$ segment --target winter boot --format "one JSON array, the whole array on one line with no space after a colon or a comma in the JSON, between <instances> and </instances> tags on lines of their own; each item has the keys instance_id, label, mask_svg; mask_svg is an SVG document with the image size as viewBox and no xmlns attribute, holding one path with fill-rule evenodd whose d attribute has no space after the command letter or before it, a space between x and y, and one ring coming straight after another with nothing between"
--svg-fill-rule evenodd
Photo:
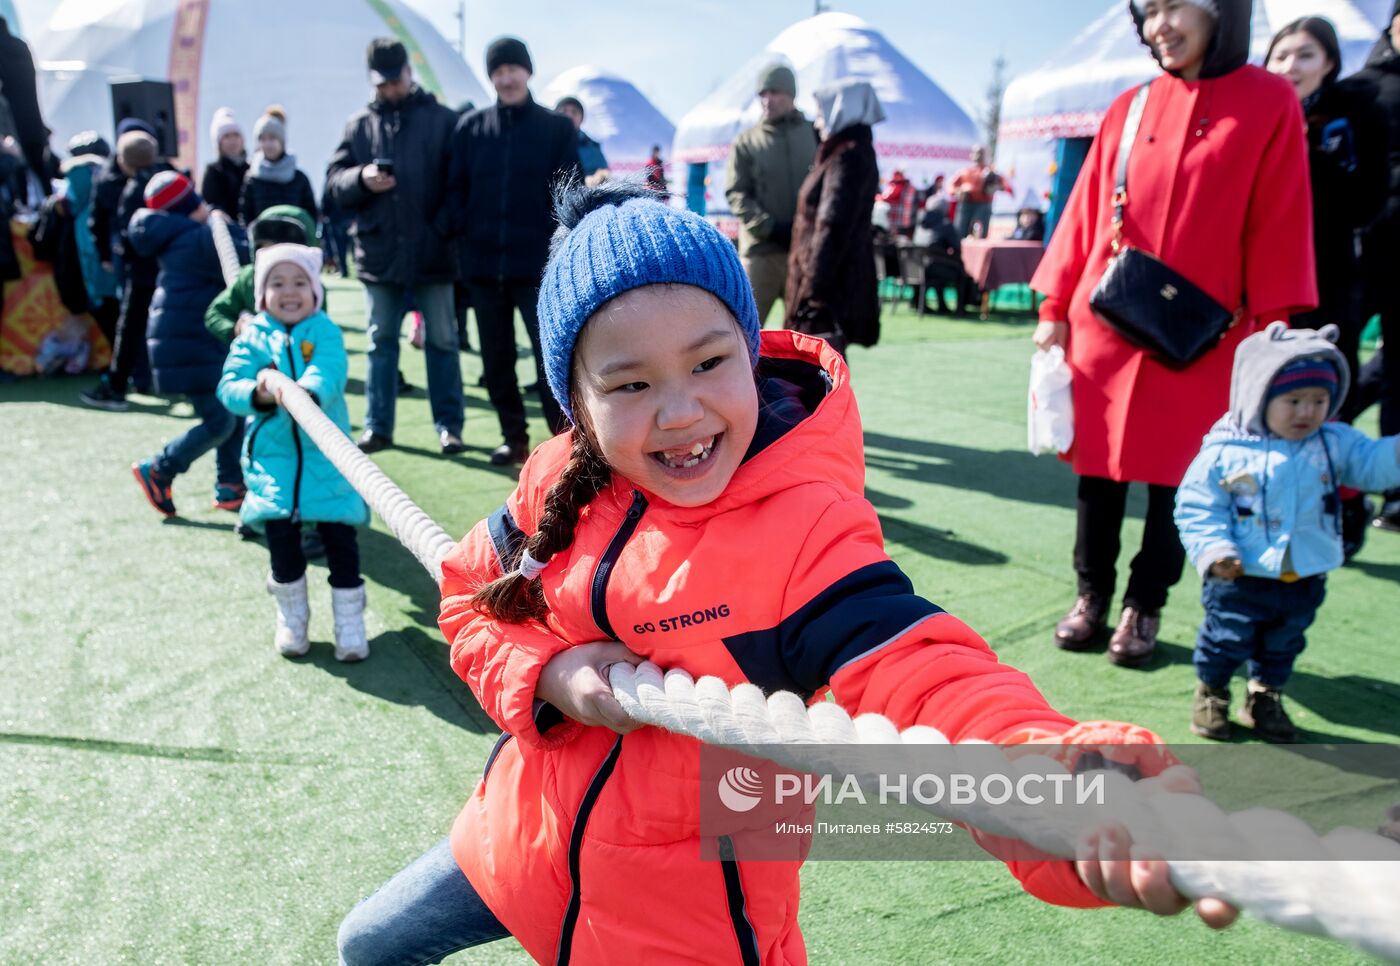
<instances>
[{"instance_id":1,"label":"winter boot","mask_svg":"<svg viewBox=\"0 0 1400 966\"><path fill-rule=\"evenodd\" d=\"M267 582L267 591L274 596L277 608L277 621L275 637L275 646L284 657L300 657L305 655L309 649L308 631L309 615L306 577L304 575L295 581L288 583L278 583L270 575Z\"/></svg>"},{"instance_id":2,"label":"winter boot","mask_svg":"<svg viewBox=\"0 0 1400 966\"><path fill-rule=\"evenodd\" d=\"M1198 682L1194 700L1190 730L1197 735L1219 741L1229 740L1231 736L1231 727L1228 715L1230 696L1228 688L1213 688L1203 682Z\"/></svg>"},{"instance_id":3,"label":"winter boot","mask_svg":"<svg viewBox=\"0 0 1400 966\"><path fill-rule=\"evenodd\" d=\"M334 657L339 661L346 662L363 660L369 656L369 648L363 618L366 601L365 586L361 585L353 588L332 588L332 600L334 620L335 644Z\"/></svg>"},{"instance_id":4,"label":"winter boot","mask_svg":"<svg viewBox=\"0 0 1400 966\"><path fill-rule=\"evenodd\" d=\"M1268 687L1252 679L1248 686L1248 694L1241 715L1241 721L1254 729L1256 735L1265 741L1272 743L1294 743L1297 739L1297 729L1283 708L1280 689Z\"/></svg>"}]
</instances>

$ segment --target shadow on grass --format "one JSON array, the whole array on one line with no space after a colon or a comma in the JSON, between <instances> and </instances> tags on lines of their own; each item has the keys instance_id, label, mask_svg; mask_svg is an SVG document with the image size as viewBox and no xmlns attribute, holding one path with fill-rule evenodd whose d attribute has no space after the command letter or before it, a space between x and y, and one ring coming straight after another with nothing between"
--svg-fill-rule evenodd
<instances>
[{"instance_id":1,"label":"shadow on grass","mask_svg":"<svg viewBox=\"0 0 1400 966\"><path fill-rule=\"evenodd\" d=\"M439 596L436 586L411 553L393 537L368 527L358 530L362 573L370 583L398 591L409 600L404 612L411 625L381 633L371 641L371 658L364 662L347 664L335 661L330 644L314 644L307 662L372 696L407 706L422 706L446 722L480 734L499 730L477 703L467 686L450 667L448 646L437 628Z\"/></svg>"},{"instance_id":2,"label":"shadow on grass","mask_svg":"<svg viewBox=\"0 0 1400 966\"><path fill-rule=\"evenodd\" d=\"M1379 563L1353 558L1346 566L1360 571L1374 578L1396 582L1400 582L1400 564L1394 563Z\"/></svg>"},{"instance_id":3,"label":"shadow on grass","mask_svg":"<svg viewBox=\"0 0 1400 966\"><path fill-rule=\"evenodd\" d=\"M926 440L898 437L867 430L865 440L867 466L899 478L951 487L960 490L981 491L1002 499L1061 507L1074 506L1076 479L1055 460L1033 456L1023 450L990 451Z\"/></svg>"},{"instance_id":4,"label":"shadow on grass","mask_svg":"<svg viewBox=\"0 0 1400 966\"><path fill-rule=\"evenodd\" d=\"M70 376L21 377L0 385L0 402L30 403L37 402L66 406L100 415L105 411L83 404L79 397L80 392L95 387L99 373L83 373ZM167 414L182 400L179 396L169 399L133 391L127 395L128 412L151 414ZM119 417L125 413L113 411L112 416Z\"/></svg>"},{"instance_id":5,"label":"shadow on grass","mask_svg":"<svg viewBox=\"0 0 1400 966\"><path fill-rule=\"evenodd\" d=\"M1000 565L1009 562L1005 554L961 539L954 531L934 528L902 519L882 515L880 521L886 543L894 543L926 556L961 564L976 566ZM885 506L898 502L899 498L889 497L876 491L867 491L867 496L876 507Z\"/></svg>"},{"instance_id":6,"label":"shadow on grass","mask_svg":"<svg viewBox=\"0 0 1400 966\"><path fill-rule=\"evenodd\" d=\"M467 686L450 670L447 646L435 629L430 633L417 625L381 633L370 642L370 658L362 662L345 663L334 660L332 643L313 642L311 652L301 661L342 680L351 687L375 698L404 706L420 706L447 723L473 733L488 734L499 730L477 703Z\"/></svg>"}]
</instances>

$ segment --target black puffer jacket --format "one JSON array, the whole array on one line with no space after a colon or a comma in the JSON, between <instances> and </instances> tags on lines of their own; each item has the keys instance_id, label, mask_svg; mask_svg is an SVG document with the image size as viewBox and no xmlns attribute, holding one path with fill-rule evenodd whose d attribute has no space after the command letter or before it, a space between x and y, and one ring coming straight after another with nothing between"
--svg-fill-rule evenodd
<instances>
[{"instance_id":1,"label":"black puffer jacket","mask_svg":"<svg viewBox=\"0 0 1400 966\"><path fill-rule=\"evenodd\" d=\"M1400 55L1395 50L1388 33L1383 33L1369 55L1366 66L1352 77L1374 85L1376 103L1385 117L1391 135L1389 143L1389 197L1377 227L1388 227L1392 234L1400 230ZM1396 2L1391 18L1400 14L1400 2Z\"/></svg>"},{"instance_id":2,"label":"black puffer jacket","mask_svg":"<svg viewBox=\"0 0 1400 966\"><path fill-rule=\"evenodd\" d=\"M1325 303L1331 294L1350 288L1355 278L1355 232L1373 221L1385 205L1389 196L1388 129L1384 114L1376 102L1377 88L1365 78L1353 77L1324 86L1304 106L1308 127L1309 167L1312 192L1314 236L1319 292Z\"/></svg>"},{"instance_id":3,"label":"black puffer jacket","mask_svg":"<svg viewBox=\"0 0 1400 966\"><path fill-rule=\"evenodd\" d=\"M350 230L355 240L356 276L371 283L424 284L451 282L455 276L444 203L450 138L457 114L416 86L401 102L394 106L377 100L349 119L343 139L327 168L327 187L336 204L353 219ZM362 168L380 158L394 161L395 189L381 194L370 192L361 181Z\"/></svg>"},{"instance_id":4,"label":"black puffer jacket","mask_svg":"<svg viewBox=\"0 0 1400 966\"><path fill-rule=\"evenodd\" d=\"M460 235L461 276L462 280L527 281L537 284L547 259L549 243L556 226L550 188L559 178L582 178L577 139L571 120L529 100L518 106L493 105L464 115L452 135L448 206L454 233Z\"/></svg>"},{"instance_id":5,"label":"black puffer jacket","mask_svg":"<svg viewBox=\"0 0 1400 966\"><path fill-rule=\"evenodd\" d=\"M243 182L239 208L239 213L244 224L251 225L266 209L278 205L292 205L308 212L314 221L319 220L319 212L314 191L306 174L298 168L289 182L279 182L253 176L251 170Z\"/></svg>"},{"instance_id":6,"label":"black puffer jacket","mask_svg":"<svg viewBox=\"0 0 1400 966\"><path fill-rule=\"evenodd\" d=\"M156 286L159 268L155 255L136 250L130 243L128 229L136 214L145 208L144 193L147 184L159 172L175 170L167 161L159 160L153 164L140 170L125 183L116 212L115 230L126 279L136 284L151 287Z\"/></svg>"},{"instance_id":7,"label":"black puffer jacket","mask_svg":"<svg viewBox=\"0 0 1400 966\"><path fill-rule=\"evenodd\" d=\"M92 211L89 217L89 223L100 262L112 263L119 245L121 225L117 223L117 211L128 178L118 165L115 156L104 161L97 175L93 191Z\"/></svg>"},{"instance_id":8,"label":"black puffer jacket","mask_svg":"<svg viewBox=\"0 0 1400 966\"><path fill-rule=\"evenodd\" d=\"M246 161L236 161L221 155L217 160L208 164L205 168L202 176L199 193L212 208L222 211L234 219L239 218L239 204L244 182L249 166Z\"/></svg>"}]
</instances>

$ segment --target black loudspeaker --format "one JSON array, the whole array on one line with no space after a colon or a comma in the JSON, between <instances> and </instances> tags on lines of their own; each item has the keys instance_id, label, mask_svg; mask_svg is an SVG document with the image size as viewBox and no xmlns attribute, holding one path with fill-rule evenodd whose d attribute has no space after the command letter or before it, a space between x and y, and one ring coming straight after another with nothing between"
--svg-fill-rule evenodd
<instances>
[{"instance_id":1,"label":"black loudspeaker","mask_svg":"<svg viewBox=\"0 0 1400 966\"><path fill-rule=\"evenodd\" d=\"M173 158L178 154L179 148L173 96L173 84L164 81L130 80L111 82L114 129L123 119L136 117L154 128L162 157Z\"/></svg>"}]
</instances>

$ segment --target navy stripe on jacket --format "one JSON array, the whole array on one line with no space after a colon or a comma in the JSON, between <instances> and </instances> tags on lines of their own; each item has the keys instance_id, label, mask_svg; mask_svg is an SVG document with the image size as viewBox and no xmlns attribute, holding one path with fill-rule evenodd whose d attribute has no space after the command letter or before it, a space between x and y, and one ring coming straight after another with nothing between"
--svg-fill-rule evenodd
<instances>
[{"instance_id":1,"label":"navy stripe on jacket","mask_svg":"<svg viewBox=\"0 0 1400 966\"><path fill-rule=\"evenodd\" d=\"M943 612L941 608L914 594L911 582L892 560L864 566L842 577L775 626L723 638L726 648L749 680L767 693L779 690L793 691L806 699L826 685L840 668L896 640L926 618Z\"/></svg>"},{"instance_id":2,"label":"navy stripe on jacket","mask_svg":"<svg viewBox=\"0 0 1400 966\"><path fill-rule=\"evenodd\" d=\"M503 574L513 568L511 561L518 561L526 538L524 533L517 525L507 505L504 504L488 517L488 529L500 568Z\"/></svg>"}]
</instances>

